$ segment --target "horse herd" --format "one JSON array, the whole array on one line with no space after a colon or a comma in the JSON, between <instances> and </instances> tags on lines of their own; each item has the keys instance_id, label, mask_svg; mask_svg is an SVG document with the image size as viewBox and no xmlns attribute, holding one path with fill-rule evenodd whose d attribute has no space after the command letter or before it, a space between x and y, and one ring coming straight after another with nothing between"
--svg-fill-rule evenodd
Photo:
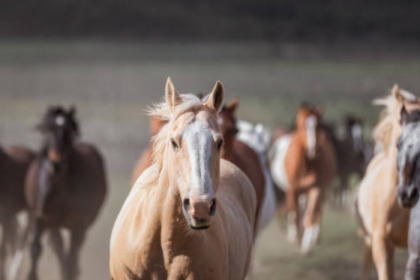
<instances>
[{"instance_id":1,"label":"horse herd","mask_svg":"<svg viewBox=\"0 0 420 280\"><path fill-rule=\"evenodd\" d=\"M158 279L245 279L249 273L253 249L260 233L285 205L287 212L287 239L298 245L302 254L309 255L319 242L323 207L334 179L338 179L338 187L332 191L333 200L341 202L348 192L350 175L357 174L362 178L356 195L355 215L366 245L365 257L361 278L368 279L373 261L380 280L393 279L393 254L396 247L410 247L405 279L420 279L420 207L417 202L420 195L420 156L420 99L394 85L391 95L374 103L386 106L374 131L373 146L364 140L362 121L350 115L346 118L343 137L338 137L334 126L322 120L323 108L302 104L291 127L276 127L271 134L260 124L255 125L236 118L239 100L224 103L224 88L218 81L208 96L178 93L169 77L165 89L165 100L149 109L152 139L150 146L146 148L134 169L131 189L114 224L110 242L110 273L113 280ZM59 261L62 280L76 280L79 274L79 253L89 228L99 213L107 192L105 165L101 154L94 146L79 141L79 126L74 108L48 107L37 129L43 136L42 148L36 153L20 146L0 150L0 165L2 176L0 220L3 230L0 248L0 279L19 279L25 252L29 252L31 262L26 280L38 280L37 266L43 249L41 238L44 233L48 234L51 246ZM61 229L68 229L70 246L65 246ZM28 213L28 222L22 224L17 215L23 211ZM12 261L6 266L7 256Z\"/></svg>"}]
</instances>

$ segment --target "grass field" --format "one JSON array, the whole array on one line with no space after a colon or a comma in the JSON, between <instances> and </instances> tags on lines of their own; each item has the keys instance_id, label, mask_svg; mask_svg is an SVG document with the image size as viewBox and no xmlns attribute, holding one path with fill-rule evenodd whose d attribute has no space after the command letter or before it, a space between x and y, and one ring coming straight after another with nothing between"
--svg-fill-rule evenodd
<instances>
[{"instance_id":1,"label":"grass field","mask_svg":"<svg viewBox=\"0 0 420 280\"><path fill-rule=\"evenodd\" d=\"M33 129L48 104L76 104L81 125L82 139L99 145L106 158L110 191L104 209L90 234L82 255L82 280L108 279L108 242L113 222L128 192L131 172L137 158L149 140L147 119L144 114L145 108L162 97L166 77L171 76L179 92L208 92L218 78L225 84L227 100L238 97L241 101L239 116L244 119L261 122L270 127L278 123L289 124L299 103L304 100L323 105L326 110L326 120L339 121L344 114L351 112L365 119L367 133L376 120L379 111L371 106L371 99L387 94L387 90L397 81L403 88L419 93L420 56L412 49L406 50L402 47L376 49L319 47L284 45L250 44L146 44L94 42L0 42L0 137L2 145L21 144L36 149L40 146L40 138ZM312 257L304 258L297 253L296 248L285 241L284 232L276 221L262 235L258 243L256 252L255 279L357 279L363 252L363 246L356 233L356 228L351 212L327 210L323 224L322 243ZM57 279L56 261L48 249L41 262L41 274L43 280ZM397 279L401 279L406 253L400 252L397 259Z\"/></svg>"}]
</instances>

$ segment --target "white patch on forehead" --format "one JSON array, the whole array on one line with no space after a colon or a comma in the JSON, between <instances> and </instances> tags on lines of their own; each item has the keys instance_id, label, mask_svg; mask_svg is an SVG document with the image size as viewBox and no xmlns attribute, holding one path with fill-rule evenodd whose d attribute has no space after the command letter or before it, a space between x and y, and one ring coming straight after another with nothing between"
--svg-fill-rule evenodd
<instances>
[{"instance_id":1,"label":"white patch on forehead","mask_svg":"<svg viewBox=\"0 0 420 280\"><path fill-rule=\"evenodd\" d=\"M315 116L311 115L307 117L305 122L306 126L307 134L307 146L308 150L312 151L315 149L316 143L316 130L317 120Z\"/></svg>"},{"instance_id":2,"label":"white patch on forehead","mask_svg":"<svg viewBox=\"0 0 420 280\"><path fill-rule=\"evenodd\" d=\"M352 126L351 131L353 138L354 139L358 139L362 137L362 129L360 124L356 124Z\"/></svg>"},{"instance_id":3,"label":"white patch on forehead","mask_svg":"<svg viewBox=\"0 0 420 280\"><path fill-rule=\"evenodd\" d=\"M213 135L207 125L199 121L195 121L187 126L183 133L183 141L186 143L190 159L192 175L192 182L191 191L198 191L198 196L207 195L214 196L213 187L209 170L210 168L210 161L212 150Z\"/></svg>"},{"instance_id":4,"label":"white patch on forehead","mask_svg":"<svg viewBox=\"0 0 420 280\"><path fill-rule=\"evenodd\" d=\"M65 120L64 116L60 115L56 117L55 120L56 125L61 126L63 126L65 124Z\"/></svg>"},{"instance_id":5,"label":"white patch on forehead","mask_svg":"<svg viewBox=\"0 0 420 280\"><path fill-rule=\"evenodd\" d=\"M221 126L222 126L224 122L222 117L218 117L217 121L220 127Z\"/></svg>"}]
</instances>

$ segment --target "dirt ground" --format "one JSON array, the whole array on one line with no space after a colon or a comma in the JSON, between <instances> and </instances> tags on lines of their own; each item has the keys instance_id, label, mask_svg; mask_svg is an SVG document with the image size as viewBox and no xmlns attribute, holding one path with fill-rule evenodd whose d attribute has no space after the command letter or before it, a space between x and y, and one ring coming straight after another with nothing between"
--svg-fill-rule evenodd
<instances>
[{"instance_id":1,"label":"dirt ground","mask_svg":"<svg viewBox=\"0 0 420 280\"><path fill-rule=\"evenodd\" d=\"M325 106L327 119L339 122L344 114L351 112L365 119L367 134L377 119L378 109L371 107L371 99L385 95L396 81L403 87L415 93L420 93L418 78L420 71L420 57L412 50L406 52L403 47L393 49L388 52L358 49L351 51L319 48L257 44L130 44L97 42L0 42L0 139L3 146L18 144L38 149L40 145L40 138L34 128L48 104L76 105L81 126L82 139L96 144L106 157L109 183L109 195L99 218L90 232L81 258L82 274L80 280L109 279L107 262L110 232L117 214L128 192L131 172L137 158L149 141L148 124L144 111L151 103L159 101L163 96L164 85L167 76L171 76L179 92L208 92L219 78L224 83L228 100L237 97L241 100L239 116L244 119L261 122L269 127L278 123L289 124L300 101L307 100ZM364 247L357 236L356 226L352 214L346 211L333 211L327 207L323 225L322 243L312 257L302 258L294 246L287 243L281 224L276 221L264 232L257 243L254 279L357 279ZM40 273L42 280L59 279L57 275L57 262L47 248L41 260ZM406 254L403 250L397 257L397 279L401 279Z\"/></svg>"}]
</instances>

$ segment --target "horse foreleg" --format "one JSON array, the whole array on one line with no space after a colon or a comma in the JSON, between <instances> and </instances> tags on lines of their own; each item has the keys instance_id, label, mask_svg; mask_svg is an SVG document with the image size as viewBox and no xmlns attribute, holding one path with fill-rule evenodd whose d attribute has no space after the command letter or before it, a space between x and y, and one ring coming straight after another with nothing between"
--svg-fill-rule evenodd
<instances>
[{"instance_id":1,"label":"horse foreleg","mask_svg":"<svg viewBox=\"0 0 420 280\"><path fill-rule=\"evenodd\" d=\"M393 262L394 247L386 239L385 235L377 233L373 236L372 240L372 244L373 260L374 260L379 280L390 280L394 279Z\"/></svg>"},{"instance_id":2,"label":"horse foreleg","mask_svg":"<svg viewBox=\"0 0 420 280\"><path fill-rule=\"evenodd\" d=\"M312 188L308 191L307 208L305 213L304 224L304 232L302 240L301 249L301 253L305 255L309 254L318 241L320 234L320 227L321 219L322 205L324 198L324 191L319 188Z\"/></svg>"},{"instance_id":3,"label":"horse foreleg","mask_svg":"<svg viewBox=\"0 0 420 280\"><path fill-rule=\"evenodd\" d=\"M41 239L43 231L44 225L43 227L43 223L40 219L36 219L35 221L34 232L34 236L31 247L31 266L30 271L28 276L28 280L38 280L37 272L37 268L40 256L41 256L42 252L42 248Z\"/></svg>"},{"instance_id":4,"label":"horse foreleg","mask_svg":"<svg viewBox=\"0 0 420 280\"><path fill-rule=\"evenodd\" d=\"M5 278L5 264L7 255L7 251L8 241L10 234L9 225L10 224L5 221L3 222L2 231L2 236L0 248L0 280L6 279Z\"/></svg>"},{"instance_id":5,"label":"horse foreleg","mask_svg":"<svg viewBox=\"0 0 420 280\"><path fill-rule=\"evenodd\" d=\"M52 247L53 250L56 255L57 259L58 259L61 271L62 277L63 279L65 276L65 256L63 238L59 229L54 229L52 230L51 230L49 235Z\"/></svg>"},{"instance_id":6,"label":"horse foreleg","mask_svg":"<svg viewBox=\"0 0 420 280\"><path fill-rule=\"evenodd\" d=\"M369 279L373 261L372 254L372 248L368 245L367 244L365 249L363 263L361 278L359 279L363 280L367 280Z\"/></svg>"},{"instance_id":7,"label":"horse foreleg","mask_svg":"<svg viewBox=\"0 0 420 280\"><path fill-rule=\"evenodd\" d=\"M299 243L301 234L300 233L300 223L299 198L298 194L291 186L288 190L287 194L288 222L287 231L288 241L292 243Z\"/></svg>"},{"instance_id":8,"label":"horse foreleg","mask_svg":"<svg viewBox=\"0 0 420 280\"><path fill-rule=\"evenodd\" d=\"M79 265L79 256L80 250L83 244L85 237L86 230L84 229L76 228L78 229L72 229L71 232L71 236L70 247L66 262L66 275L65 280L76 280L80 272Z\"/></svg>"}]
</instances>

